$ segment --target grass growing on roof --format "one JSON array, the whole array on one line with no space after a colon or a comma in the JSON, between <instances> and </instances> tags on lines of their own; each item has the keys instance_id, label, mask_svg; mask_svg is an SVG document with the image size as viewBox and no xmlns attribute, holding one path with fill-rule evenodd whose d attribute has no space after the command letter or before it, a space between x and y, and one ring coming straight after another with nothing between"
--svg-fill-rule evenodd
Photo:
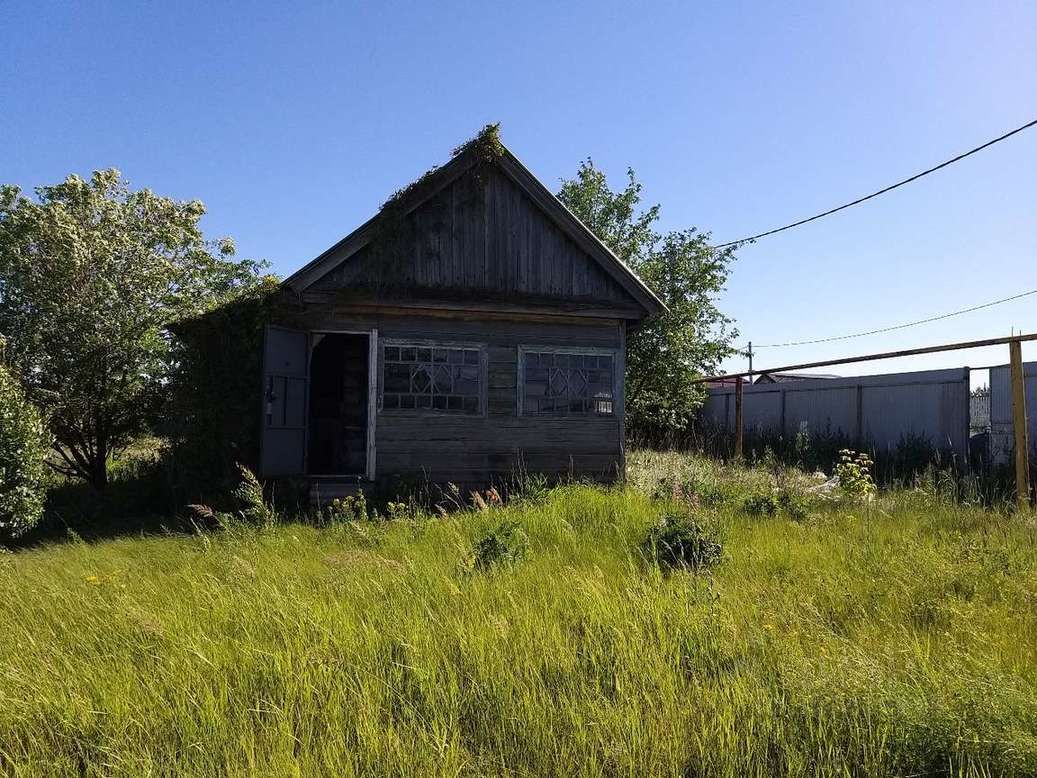
<instances>
[{"instance_id":1,"label":"grass growing on roof","mask_svg":"<svg viewBox=\"0 0 1037 778\"><path fill-rule=\"evenodd\" d=\"M804 518L744 514L744 497L774 488L770 474L671 455L632 454L632 485L624 490L566 486L537 501L439 518L336 524L323 528L291 524L198 535L62 544L0 558L0 773L116 775L142 774L663 775L1033 775L1037 770L1037 532L1032 521L952 505L925 491L886 494L869 503L817 502ZM646 537L661 516L685 506L718 527L724 557L707 571L659 568L642 553ZM508 564L477 567L470 562L479 542L508 523L520 528L526 548ZM660 479L678 470L680 498L652 499Z\"/></svg>"}]
</instances>

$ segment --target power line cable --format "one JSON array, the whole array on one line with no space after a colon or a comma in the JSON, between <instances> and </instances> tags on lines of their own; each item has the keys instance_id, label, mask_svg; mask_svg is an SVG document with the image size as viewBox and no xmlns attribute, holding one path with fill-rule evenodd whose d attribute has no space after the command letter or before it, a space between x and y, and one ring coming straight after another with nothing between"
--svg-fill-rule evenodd
<instances>
[{"instance_id":1,"label":"power line cable","mask_svg":"<svg viewBox=\"0 0 1037 778\"><path fill-rule=\"evenodd\" d=\"M942 320L987 308L1037 294L1037 289L1035 289L1009 297L924 319L868 331L844 335L801 341L767 344L753 344L753 349L764 348L773 348L817 344L850 339L884 333Z\"/></svg>"},{"instance_id":2,"label":"power line cable","mask_svg":"<svg viewBox=\"0 0 1037 778\"><path fill-rule=\"evenodd\" d=\"M955 157L903 180L860 198L801 220L742 239L714 245L712 249L721 249L749 242L806 224L867 201L905 185L948 166L1032 127L1037 125L1036 119Z\"/></svg>"}]
</instances>

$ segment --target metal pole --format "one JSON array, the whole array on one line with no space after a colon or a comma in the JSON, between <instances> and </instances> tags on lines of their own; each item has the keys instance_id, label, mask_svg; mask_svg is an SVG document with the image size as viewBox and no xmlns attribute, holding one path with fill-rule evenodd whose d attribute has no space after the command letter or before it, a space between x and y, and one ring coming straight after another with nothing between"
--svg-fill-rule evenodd
<instances>
[{"instance_id":1,"label":"metal pole","mask_svg":"<svg viewBox=\"0 0 1037 778\"><path fill-rule=\"evenodd\" d=\"M1029 486L1029 458L1025 396L1025 383L1020 340L1014 340L1009 344L1010 354L1010 369L1012 389L1012 398L1017 499L1020 509L1028 509L1030 497Z\"/></svg>"},{"instance_id":2,"label":"metal pole","mask_svg":"<svg viewBox=\"0 0 1037 778\"><path fill-rule=\"evenodd\" d=\"M741 459L743 454L743 378L739 375L736 379L735 396L735 449L734 454L736 459Z\"/></svg>"},{"instance_id":3,"label":"metal pole","mask_svg":"<svg viewBox=\"0 0 1037 778\"><path fill-rule=\"evenodd\" d=\"M799 370L910 356L1008 344L1014 341L1024 342L1037 341L1037 332L1031 334L946 344L942 345L873 354L837 359L768 368L757 372L768 373ZM735 379L739 375L746 376L746 372L693 379L695 383Z\"/></svg>"}]
</instances>

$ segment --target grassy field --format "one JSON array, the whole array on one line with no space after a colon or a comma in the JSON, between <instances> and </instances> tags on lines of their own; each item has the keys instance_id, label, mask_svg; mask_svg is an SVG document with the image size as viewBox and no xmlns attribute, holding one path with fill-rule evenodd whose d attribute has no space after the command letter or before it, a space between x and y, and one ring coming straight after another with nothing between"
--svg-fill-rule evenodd
<instances>
[{"instance_id":1,"label":"grassy field","mask_svg":"<svg viewBox=\"0 0 1037 778\"><path fill-rule=\"evenodd\" d=\"M1037 528L1032 520L953 505L927 490L891 492L866 505L813 501L806 516L746 514L745 497L771 492L768 472L730 469L674 455L635 454L628 488L608 490L571 485L516 505L431 517L313 527L301 524L87 543L72 541L0 557L0 773L15 775L716 775L1037 775ZM673 478L724 545L724 559L709 572L663 572L641 553L645 534L663 512L683 508L652 496L661 478ZM483 569L471 564L474 544L503 522L516 521L529 544L524 559Z\"/></svg>"}]
</instances>

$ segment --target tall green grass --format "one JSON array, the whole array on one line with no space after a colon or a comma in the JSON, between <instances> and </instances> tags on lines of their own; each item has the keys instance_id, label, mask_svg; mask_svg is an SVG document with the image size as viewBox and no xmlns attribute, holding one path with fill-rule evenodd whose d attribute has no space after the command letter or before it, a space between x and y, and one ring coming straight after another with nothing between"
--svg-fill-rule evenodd
<instances>
[{"instance_id":1,"label":"tall green grass","mask_svg":"<svg viewBox=\"0 0 1037 778\"><path fill-rule=\"evenodd\" d=\"M296 524L195 535L67 543L0 557L0 773L16 775L704 775L1034 775L1037 771L1037 531L1029 520L954 506L926 492L899 492L865 505L815 506L807 520L746 516L743 497L772 487L767 472L727 469L682 457L635 454L628 488L563 487L539 502L433 518L314 527ZM696 509L721 531L726 557L710 574L664 573L641 558L647 530L669 506L649 497L658 479L673 473L720 490L720 505ZM470 557L478 540L505 521L519 524L529 548L516 562L476 570Z\"/></svg>"}]
</instances>

